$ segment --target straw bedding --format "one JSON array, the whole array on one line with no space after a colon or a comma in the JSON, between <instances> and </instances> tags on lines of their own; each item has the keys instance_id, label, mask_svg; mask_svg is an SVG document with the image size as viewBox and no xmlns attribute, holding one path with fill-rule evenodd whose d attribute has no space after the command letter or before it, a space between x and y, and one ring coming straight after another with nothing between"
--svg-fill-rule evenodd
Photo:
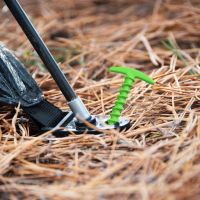
<instances>
[{"instance_id":1,"label":"straw bedding","mask_svg":"<svg viewBox=\"0 0 200 200\"><path fill-rule=\"evenodd\" d=\"M122 132L115 130L102 133L98 135L90 135L86 133L82 135L71 134L65 138L53 138L50 132L38 137L29 136L31 129L31 122L26 120L26 116L19 107L15 108L1 106L0 113L0 199L127 199L160 200L164 199L195 200L200 199L200 75L199 61L200 57L199 29L200 21L200 4L199 0L178 1L118 0L60 0L26 1L21 2L62 68L72 86L80 96L92 114L109 114L116 98L124 77L118 74L112 74L107 71L110 65L124 65L141 70L156 80L156 84L152 87L141 81L137 81L129 96L123 115L131 120L132 124L129 130ZM68 109L66 102L50 76L9 12L1 1L0 34L0 40L15 53L26 66L43 90L47 99L64 110Z\"/></svg>"}]
</instances>

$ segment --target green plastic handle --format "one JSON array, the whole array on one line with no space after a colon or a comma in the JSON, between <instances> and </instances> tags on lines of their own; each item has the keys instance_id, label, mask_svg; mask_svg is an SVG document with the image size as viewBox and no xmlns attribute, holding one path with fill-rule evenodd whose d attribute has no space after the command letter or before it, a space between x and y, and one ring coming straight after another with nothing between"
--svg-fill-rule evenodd
<instances>
[{"instance_id":1,"label":"green plastic handle","mask_svg":"<svg viewBox=\"0 0 200 200\"><path fill-rule=\"evenodd\" d=\"M121 67L123 66L117 67L118 66L113 66L109 68L109 71L112 72L120 73L126 75L126 77L128 77L133 80L137 79L135 78L140 79L150 84L154 84L156 82L148 76L142 72L138 70L126 67Z\"/></svg>"},{"instance_id":2,"label":"green plastic handle","mask_svg":"<svg viewBox=\"0 0 200 200\"><path fill-rule=\"evenodd\" d=\"M126 67L120 66L121 67L114 66L109 69L110 72L114 72L119 73L126 75L124 82L120 90L120 92L115 103L115 105L112 109L108 123L110 125L114 125L118 123L122 111L123 111L126 100L128 98L128 94L129 94L134 83L136 78L139 79L140 79L150 84L154 84L155 82L154 80L149 77L145 74L138 70Z\"/></svg>"}]
</instances>

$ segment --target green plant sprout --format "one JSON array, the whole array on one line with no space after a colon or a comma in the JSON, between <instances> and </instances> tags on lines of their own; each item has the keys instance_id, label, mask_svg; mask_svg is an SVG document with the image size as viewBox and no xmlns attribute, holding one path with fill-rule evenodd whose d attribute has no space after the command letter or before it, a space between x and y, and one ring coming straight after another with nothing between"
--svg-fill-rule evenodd
<instances>
[{"instance_id":1,"label":"green plant sprout","mask_svg":"<svg viewBox=\"0 0 200 200\"><path fill-rule=\"evenodd\" d=\"M189 63L187 61L181 52L181 51L178 47L178 46L175 41L171 39L167 39L166 41L162 41L162 43L168 50L172 51L173 54L176 55L179 60L186 66L188 66ZM191 69L189 72L191 74L197 74L195 71Z\"/></svg>"},{"instance_id":2,"label":"green plant sprout","mask_svg":"<svg viewBox=\"0 0 200 200\"><path fill-rule=\"evenodd\" d=\"M140 79L150 84L154 84L155 82L154 80L149 77L145 74L141 72L141 71L126 67L121 66L117 67L118 66L112 66L109 70L110 72L114 72L124 74L125 76L124 82L120 90L119 94L115 103L115 105L112 109L108 123L110 125L114 125L118 123L119 121L120 116L126 102L127 97L128 99L128 94L130 93L130 89L131 90L136 78L139 79Z\"/></svg>"}]
</instances>

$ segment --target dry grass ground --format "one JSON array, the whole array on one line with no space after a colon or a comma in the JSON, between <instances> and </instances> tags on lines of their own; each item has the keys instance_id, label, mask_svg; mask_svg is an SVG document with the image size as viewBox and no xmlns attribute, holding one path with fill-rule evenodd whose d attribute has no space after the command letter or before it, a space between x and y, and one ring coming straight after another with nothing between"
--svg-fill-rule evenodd
<instances>
[{"instance_id":1,"label":"dry grass ground","mask_svg":"<svg viewBox=\"0 0 200 200\"><path fill-rule=\"evenodd\" d=\"M29 123L23 123L19 117L24 115L21 110L1 106L0 115L0 199L88 199L111 199L174 200L200 200L200 79L199 75L200 71L200 2L196 0L159 0L155 1L143 0L50 0L36 1L21 0L22 3L58 61L73 87L81 97L92 114L108 114L112 107L123 79L121 75L108 73L108 67L112 65L125 65L139 69L153 77L158 82L153 86L149 86L143 82L138 81L131 92L123 115L133 120L131 128L125 132L112 131L103 133L99 135L73 135L60 139L53 138L47 133L38 137L29 137ZM18 26L1 1L0 26L0 41L6 44L21 60L27 66L42 88L47 99L63 109L67 109L66 102Z\"/></svg>"}]
</instances>

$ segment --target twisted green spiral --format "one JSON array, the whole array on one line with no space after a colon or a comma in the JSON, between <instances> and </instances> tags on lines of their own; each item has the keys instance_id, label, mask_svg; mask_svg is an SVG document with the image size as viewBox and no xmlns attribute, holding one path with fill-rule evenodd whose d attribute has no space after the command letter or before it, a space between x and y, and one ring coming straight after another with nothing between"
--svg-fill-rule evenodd
<instances>
[{"instance_id":1,"label":"twisted green spiral","mask_svg":"<svg viewBox=\"0 0 200 200\"><path fill-rule=\"evenodd\" d=\"M112 111L110 115L110 119L108 120L108 124L111 125L113 125L117 123L118 122L121 115L121 113L124 109L124 105L126 102L127 97L128 99L128 95L132 87L134 82L135 81L128 77L126 77L118 95L117 100L115 103L115 105L112 109Z\"/></svg>"},{"instance_id":2,"label":"twisted green spiral","mask_svg":"<svg viewBox=\"0 0 200 200\"><path fill-rule=\"evenodd\" d=\"M115 103L115 105L112 109L108 123L110 125L114 125L119 122L119 120L121 113L124 108L124 104L126 103L126 99L128 98L128 95L133 85L136 78L139 79L140 79L150 84L154 84L155 82L154 80L149 77L145 74L141 72L141 71L126 67L121 66L119 67L114 66L109 69L112 72L120 73L125 75L126 76L123 84L120 90L120 92Z\"/></svg>"}]
</instances>

